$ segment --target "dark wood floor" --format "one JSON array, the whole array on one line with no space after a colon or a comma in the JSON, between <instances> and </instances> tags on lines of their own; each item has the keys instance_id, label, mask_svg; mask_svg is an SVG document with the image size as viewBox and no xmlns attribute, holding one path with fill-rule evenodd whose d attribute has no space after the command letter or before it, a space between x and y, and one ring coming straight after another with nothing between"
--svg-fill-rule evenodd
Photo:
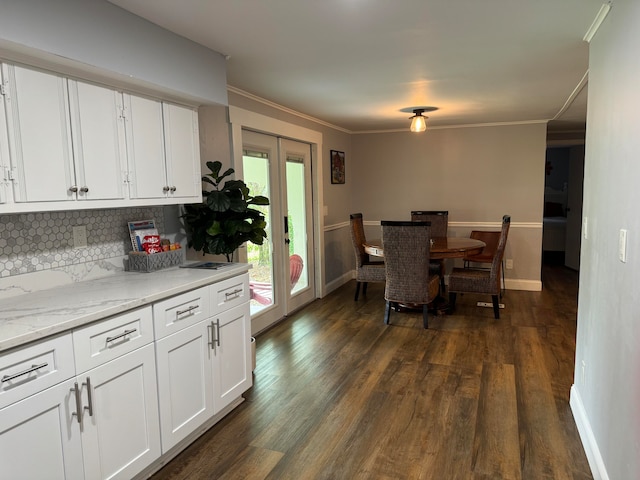
<instances>
[{"instance_id":1,"label":"dark wood floor","mask_svg":"<svg viewBox=\"0 0 640 480\"><path fill-rule=\"evenodd\" d=\"M391 313L391 326L383 325L383 285L370 284L366 298L353 302L354 281L316 302L258 337L255 383L240 406L153 477L157 479L513 479L592 479L568 402L574 362L578 274L561 266L544 266L542 292L508 291L503 300L506 306L497 322L490 308L475 307L476 301L489 299L468 294L458 298L456 314L431 318L429 331L422 328L421 313Z\"/></svg>"}]
</instances>

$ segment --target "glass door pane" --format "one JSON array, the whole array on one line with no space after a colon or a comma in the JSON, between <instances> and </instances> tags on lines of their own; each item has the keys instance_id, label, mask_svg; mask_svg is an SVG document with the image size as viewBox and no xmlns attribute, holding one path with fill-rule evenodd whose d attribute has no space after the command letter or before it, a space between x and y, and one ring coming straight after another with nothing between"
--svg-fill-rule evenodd
<instances>
[{"instance_id":1,"label":"glass door pane","mask_svg":"<svg viewBox=\"0 0 640 480\"><path fill-rule=\"evenodd\" d=\"M253 268L249 270L250 281L252 286L251 313L256 313L274 304L274 278L271 245L271 234L272 226L270 206L253 206L264 214L267 224L267 239L262 246L247 242L247 261L252 264ZM269 160L268 153L248 150L243 150L243 166L244 180L250 190L251 196L262 195L271 199L271 192L269 170Z\"/></svg>"},{"instance_id":2,"label":"glass door pane","mask_svg":"<svg viewBox=\"0 0 640 480\"><path fill-rule=\"evenodd\" d=\"M307 234L306 215L305 176L303 158L287 156L286 163L286 186L288 210L288 227L291 280L291 295L309 286L308 275Z\"/></svg>"},{"instance_id":3,"label":"glass door pane","mask_svg":"<svg viewBox=\"0 0 640 480\"><path fill-rule=\"evenodd\" d=\"M314 300L315 296L314 275L314 263L311 173L311 145L287 139L280 139L280 159L282 172L281 176L283 195L283 208L286 213L287 223L285 229L285 242L287 249L289 279L286 291L286 312L289 313Z\"/></svg>"}]
</instances>

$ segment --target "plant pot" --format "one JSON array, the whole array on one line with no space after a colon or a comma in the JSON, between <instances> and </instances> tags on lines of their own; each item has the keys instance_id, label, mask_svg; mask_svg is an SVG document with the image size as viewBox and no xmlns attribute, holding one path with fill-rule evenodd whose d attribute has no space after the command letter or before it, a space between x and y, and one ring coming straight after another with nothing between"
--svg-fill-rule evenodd
<instances>
[{"instance_id":1,"label":"plant pot","mask_svg":"<svg viewBox=\"0 0 640 480\"><path fill-rule=\"evenodd\" d=\"M250 346L251 344L251 348L252 368L252 372L255 370L256 366L256 341L255 337L251 337Z\"/></svg>"}]
</instances>

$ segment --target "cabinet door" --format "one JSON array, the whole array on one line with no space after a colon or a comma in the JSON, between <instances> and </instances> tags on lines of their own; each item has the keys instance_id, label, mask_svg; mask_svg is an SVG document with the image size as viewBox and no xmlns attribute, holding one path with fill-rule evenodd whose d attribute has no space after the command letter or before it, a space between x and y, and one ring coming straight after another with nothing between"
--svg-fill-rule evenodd
<instances>
[{"instance_id":1,"label":"cabinet door","mask_svg":"<svg viewBox=\"0 0 640 480\"><path fill-rule=\"evenodd\" d=\"M202 189L199 148L198 121L197 112L192 109L172 104L164 103L163 108L167 178L170 187L169 196L174 198L191 199L195 202L201 201L201 193Z\"/></svg>"},{"instance_id":2,"label":"cabinet door","mask_svg":"<svg viewBox=\"0 0 640 480\"><path fill-rule=\"evenodd\" d=\"M127 153L129 164L130 198L142 199L165 198L169 189L166 177L163 131L162 104L158 101L132 95L124 94L126 123Z\"/></svg>"},{"instance_id":3,"label":"cabinet door","mask_svg":"<svg viewBox=\"0 0 640 480\"><path fill-rule=\"evenodd\" d=\"M68 79L69 88L75 167L79 200L124 199L124 177L126 161L126 150L124 130L124 121L122 117L122 93L111 89Z\"/></svg>"},{"instance_id":4,"label":"cabinet door","mask_svg":"<svg viewBox=\"0 0 640 480\"><path fill-rule=\"evenodd\" d=\"M119 478L129 480L160 456L160 439L154 346L150 344L98 367L78 378L78 383L82 383L83 402L86 407L91 406L91 410L85 409L82 418L84 463L86 478L96 479Z\"/></svg>"},{"instance_id":5,"label":"cabinet door","mask_svg":"<svg viewBox=\"0 0 640 480\"><path fill-rule=\"evenodd\" d=\"M249 304L245 303L213 317L212 322L213 333L214 399L214 410L216 414L252 386L250 340L250 317Z\"/></svg>"},{"instance_id":6,"label":"cabinet door","mask_svg":"<svg viewBox=\"0 0 640 480\"><path fill-rule=\"evenodd\" d=\"M209 356L209 334L206 322L200 322L158 341L156 347L161 434L163 452L166 452L191 433L213 415L212 365Z\"/></svg>"},{"instance_id":7,"label":"cabinet door","mask_svg":"<svg viewBox=\"0 0 640 480\"><path fill-rule=\"evenodd\" d=\"M11 192L10 172L11 168L8 143L9 141L7 131L6 115L4 95L0 95L0 178L0 205L7 202ZM5 85L2 69L0 67L0 85Z\"/></svg>"},{"instance_id":8,"label":"cabinet door","mask_svg":"<svg viewBox=\"0 0 640 480\"><path fill-rule=\"evenodd\" d=\"M76 416L70 416L77 411L73 380L68 380L0 410L0 478L16 480L50 479L55 480L71 480L84 478L80 427Z\"/></svg>"},{"instance_id":9,"label":"cabinet door","mask_svg":"<svg viewBox=\"0 0 640 480\"><path fill-rule=\"evenodd\" d=\"M3 74L8 82L8 92L5 98L8 109L7 114L12 165L17 173L14 182L14 197L16 202L58 201L75 200L75 194L69 190L75 183L72 153L68 103L67 80L56 75L4 64Z\"/></svg>"}]
</instances>

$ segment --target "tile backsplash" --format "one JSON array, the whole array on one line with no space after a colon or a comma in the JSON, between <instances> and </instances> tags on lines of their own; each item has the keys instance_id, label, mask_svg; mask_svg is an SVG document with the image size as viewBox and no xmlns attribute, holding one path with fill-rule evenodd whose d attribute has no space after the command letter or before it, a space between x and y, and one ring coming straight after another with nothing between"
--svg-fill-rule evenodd
<instances>
[{"instance_id":1,"label":"tile backsplash","mask_svg":"<svg viewBox=\"0 0 640 480\"><path fill-rule=\"evenodd\" d=\"M48 270L124 256L132 249L126 222L154 218L161 236L165 234L164 207L147 207L145 208L131 208L14 214L0 216L0 278L4 278L29 273ZM87 239L87 247L73 248L73 226L86 225Z\"/></svg>"}]
</instances>

